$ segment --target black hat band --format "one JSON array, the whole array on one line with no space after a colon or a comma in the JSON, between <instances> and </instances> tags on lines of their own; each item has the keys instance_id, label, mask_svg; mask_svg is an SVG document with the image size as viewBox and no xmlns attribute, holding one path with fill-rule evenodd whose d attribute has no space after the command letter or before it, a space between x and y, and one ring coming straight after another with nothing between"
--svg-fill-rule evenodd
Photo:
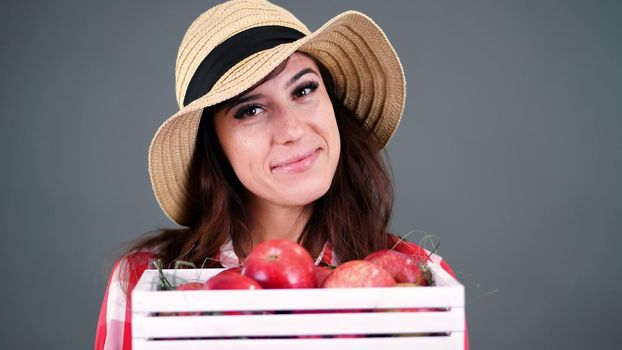
<instances>
[{"instance_id":1,"label":"black hat band","mask_svg":"<svg viewBox=\"0 0 622 350\"><path fill-rule=\"evenodd\" d=\"M193 76L188 86L184 99L183 105L186 106L195 100L207 94L222 75L238 63L255 53L275 47L281 44L294 42L306 35L292 28L280 26L262 26L248 29L232 36L214 48L205 58L198 67Z\"/></svg>"}]
</instances>

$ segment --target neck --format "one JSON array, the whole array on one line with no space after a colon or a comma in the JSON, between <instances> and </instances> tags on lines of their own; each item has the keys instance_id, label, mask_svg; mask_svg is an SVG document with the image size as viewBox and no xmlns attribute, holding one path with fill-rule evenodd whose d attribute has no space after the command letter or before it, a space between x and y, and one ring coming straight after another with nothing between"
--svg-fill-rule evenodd
<instances>
[{"instance_id":1,"label":"neck","mask_svg":"<svg viewBox=\"0 0 622 350\"><path fill-rule=\"evenodd\" d=\"M247 255L252 249L252 248L265 241L273 239L284 239L296 242L300 236L309 218L310 214L309 208L303 207L284 207L268 203L255 201L251 201L249 211L252 215L249 223L251 238L244 245L244 249Z\"/></svg>"}]
</instances>

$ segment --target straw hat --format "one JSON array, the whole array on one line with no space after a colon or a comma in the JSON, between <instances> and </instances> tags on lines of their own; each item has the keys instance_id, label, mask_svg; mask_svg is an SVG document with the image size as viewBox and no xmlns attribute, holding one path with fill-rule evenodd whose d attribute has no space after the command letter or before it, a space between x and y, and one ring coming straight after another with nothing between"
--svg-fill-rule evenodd
<instances>
[{"instance_id":1,"label":"straw hat","mask_svg":"<svg viewBox=\"0 0 622 350\"><path fill-rule=\"evenodd\" d=\"M203 108L225 101L246 91L266 76L295 51L301 51L315 58L327 68L334 78L336 96L363 121L363 125L370 130L379 149L385 146L398 126L403 111L405 98L405 82L403 70L398 57L382 30L366 15L353 11L344 12L330 20L313 33L287 10L263 0L233 0L214 7L202 14L190 25L179 48L176 64L176 95L180 110L164 122L156 132L149 149L149 173L154 193L161 208L171 220L181 225L189 225L184 215L184 205L188 190L189 168Z\"/></svg>"}]
</instances>

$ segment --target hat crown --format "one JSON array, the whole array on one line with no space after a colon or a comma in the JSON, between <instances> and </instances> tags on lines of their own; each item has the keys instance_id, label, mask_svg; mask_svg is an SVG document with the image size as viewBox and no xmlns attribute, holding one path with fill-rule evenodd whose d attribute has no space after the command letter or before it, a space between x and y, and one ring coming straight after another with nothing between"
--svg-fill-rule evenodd
<instances>
[{"instance_id":1,"label":"hat crown","mask_svg":"<svg viewBox=\"0 0 622 350\"><path fill-rule=\"evenodd\" d=\"M232 36L246 30L256 27L277 25L294 29L305 34L310 34L308 28L287 10L263 0L232 0L211 8L199 16L190 26L184 36L178 51L175 73L176 87L176 96L179 107L183 107L184 98L190 82L194 74L201 63L216 47Z\"/></svg>"}]
</instances>

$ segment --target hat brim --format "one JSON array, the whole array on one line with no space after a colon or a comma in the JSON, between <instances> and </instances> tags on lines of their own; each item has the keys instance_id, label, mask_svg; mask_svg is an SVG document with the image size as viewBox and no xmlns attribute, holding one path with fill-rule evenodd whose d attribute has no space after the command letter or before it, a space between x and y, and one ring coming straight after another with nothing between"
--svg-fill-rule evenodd
<instances>
[{"instance_id":1,"label":"hat brim","mask_svg":"<svg viewBox=\"0 0 622 350\"><path fill-rule=\"evenodd\" d=\"M152 140L149 150L148 167L152 186L158 203L166 215L173 221L183 226L190 225L184 214L190 180L189 167L194 150L198 128L203 109L230 99L248 90L269 74L295 51L301 51L315 58L327 68L333 77L337 97L362 120L363 124L371 133L378 148L383 148L393 135L400 121L404 106L406 89L403 69L398 57L382 30L367 15L354 11L347 11L333 18L316 31L294 42L280 45L254 54L237 64L221 77L207 94L183 107L160 126Z\"/></svg>"}]
</instances>

